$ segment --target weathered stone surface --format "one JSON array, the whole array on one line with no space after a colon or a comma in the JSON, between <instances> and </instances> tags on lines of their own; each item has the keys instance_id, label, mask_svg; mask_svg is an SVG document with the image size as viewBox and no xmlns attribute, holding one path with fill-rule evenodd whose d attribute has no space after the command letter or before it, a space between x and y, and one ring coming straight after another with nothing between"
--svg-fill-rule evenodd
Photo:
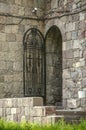
<instances>
[{"instance_id":1,"label":"weathered stone surface","mask_svg":"<svg viewBox=\"0 0 86 130\"><path fill-rule=\"evenodd\" d=\"M22 1L23 0L15 0L15 4L21 5Z\"/></svg>"},{"instance_id":2,"label":"weathered stone surface","mask_svg":"<svg viewBox=\"0 0 86 130\"><path fill-rule=\"evenodd\" d=\"M73 31L71 35L72 35L72 40L76 40L77 38L78 33L74 31Z\"/></svg>"},{"instance_id":3,"label":"weathered stone surface","mask_svg":"<svg viewBox=\"0 0 86 130\"><path fill-rule=\"evenodd\" d=\"M80 20L84 20L85 18L85 14L84 13L80 13Z\"/></svg>"},{"instance_id":4,"label":"weathered stone surface","mask_svg":"<svg viewBox=\"0 0 86 130\"><path fill-rule=\"evenodd\" d=\"M7 42L15 42L16 41L16 37L15 34L11 33L10 33L6 35L6 38Z\"/></svg>"},{"instance_id":5,"label":"weathered stone surface","mask_svg":"<svg viewBox=\"0 0 86 130\"><path fill-rule=\"evenodd\" d=\"M33 115L36 116L45 116L55 114L56 107L52 106L45 106L47 107L43 106L44 107L40 106L42 107L34 107L33 110Z\"/></svg>"},{"instance_id":6,"label":"weathered stone surface","mask_svg":"<svg viewBox=\"0 0 86 130\"><path fill-rule=\"evenodd\" d=\"M63 53L64 59L72 59L73 57L73 50L68 50L63 52L64 54Z\"/></svg>"},{"instance_id":7,"label":"weathered stone surface","mask_svg":"<svg viewBox=\"0 0 86 130\"><path fill-rule=\"evenodd\" d=\"M1 117L7 120L14 121L18 121L18 122L26 120L27 121L34 122L32 123L40 122L38 123L43 124L41 123L45 120L41 118L45 118L46 122L44 123L47 123L48 119L47 121L47 116L52 115L50 114L55 114L56 110L56 107L52 106L40 106L38 105L43 105L43 99L40 97L28 97L30 98L26 97L28 98L10 98L0 99L0 117Z\"/></svg>"},{"instance_id":8,"label":"weathered stone surface","mask_svg":"<svg viewBox=\"0 0 86 130\"><path fill-rule=\"evenodd\" d=\"M40 0L39 2L35 0L33 4L33 0L1 0L0 3L0 11L3 15L4 14L10 13L10 17L8 16L0 16L0 98L5 97L20 97L24 96L23 87L23 36L25 32L26 31L32 27L39 29L44 35L53 25L57 26L57 33L54 29L51 34L51 32L50 31L50 36L48 40L49 41L45 43L47 52L51 53L52 56L49 56L49 54L46 54L46 72L46 80L46 84L48 88L46 97L47 97L47 101L48 99L55 104L56 104L58 96L58 93L62 93L60 92L60 88L62 81L61 82L61 77L62 75L62 80L68 80L66 81L68 82L63 84L63 100L67 100L71 98L73 98L77 99L78 95L77 96L77 91L86 86L85 80L86 76L85 72L86 68L86 16L85 12L81 12L77 14L70 15L59 18L59 20L57 16L63 15L65 10L66 11L76 11L76 9L81 9L79 8L83 6L79 4L81 4L85 5L84 0L80 3L77 3L80 1L71 1L73 0L67 1L61 1L57 2L56 0L48 1L45 2L46 5L44 7L44 0ZM32 18L31 16L36 17L36 16L40 17L45 15L42 14L46 14L46 18L48 17L52 17L56 16L56 18L51 20L48 20L48 19L43 22L29 19L25 19L16 17L11 17L11 15L25 16L29 16ZM15 116L11 117L10 112L6 112L9 113L9 119L23 118L23 115L18 117ZM36 13L32 13L33 7L37 7L38 9ZM61 44L61 38L58 32L59 30L61 31L62 39L62 46L60 46ZM22 106L22 101L19 102L20 106ZM26 108L26 113L28 113L28 108ZM37 119L32 117L33 121ZM15 100L14 103L14 107L16 103L16 101ZM53 53L57 52L57 54L52 54L53 51ZM64 11L59 13L58 11ZM62 53L60 48L60 47L62 48ZM56 44L55 48L53 45ZM65 107L66 109L67 105L67 103ZM37 118L38 121L40 119L38 118ZM62 74L63 71L63 76ZM13 102L12 105L13 107Z\"/></svg>"},{"instance_id":9,"label":"weathered stone surface","mask_svg":"<svg viewBox=\"0 0 86 130\"><path fill-rule=\"evenodd\" d=\"M11 108L11 113L12 115L16 114L16 108Z\"/></svg>"},{"instance_id":10,"label":"weathered stone surface","mask_svg":"<svg viewBox=\"0 0 86 130\"><path fill-rule=\"evenodd\" d=\"M74 99L69 99L67 100L68 108L75 109L73 108L78 108L80 105L80 100Z\"/></svg>"},{"instance_id":11,"label":"weathered stone surface","mask_svg":"<svg viewBox=\"0 0 86 130\"><path fill-rule=\"evenodd\" d=\"M74 58L80 57L80 50L78 49L74 51Z\"/></svg>"},{"instance_id":12,"label":"weathered stone surface","mask_svg":"<svg viewBox=\"0 0 86 130\"><path fill-rule=\"evenodd\" d=\"M5 42L6 40L6 34L4 33L0 33L0 40L1 42Z\"/></svg>"},{"instance_id":13,"label":"weathered stone surface","mask_svg":"<svg viewBox=\"0 0 86 130\"><path fill-rule=\"evenodd\" d=\"M71 36L72 38L71 33L72 32L69 32L65 35L67 35L67 40L71 40Z\"/></svg>"}]
</instances>

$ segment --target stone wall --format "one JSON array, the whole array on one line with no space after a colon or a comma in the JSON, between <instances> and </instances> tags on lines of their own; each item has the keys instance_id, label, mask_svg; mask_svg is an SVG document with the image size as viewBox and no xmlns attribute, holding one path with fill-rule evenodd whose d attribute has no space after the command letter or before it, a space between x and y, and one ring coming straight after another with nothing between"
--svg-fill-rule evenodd
<instances>
[{"instance_id":1,"label":"stone wall","mask_svg":"<svg viewBox=\"0 0 86 130\"><path fill-rule=\"evenodd\" d=\"M46 22L45 23L45 35L47 31L51 26L55 25L60 29L62 36L63 41L62 45L63 55L62 61L63 60L63 100L63 104L65 108L77 109L78 108L85 107L82 105L85 105L85 101L86 99L81 99L81 103L80 100L78 97L78 91L81 90L86 90L86 11L82 11L85 9L86 10L85 2L84 0L80 1L72 0L59 1L55 0L51 0L51 4L50 1L45 1L47 2L46 11L47 12L45 17L47 18Z\"/></svg>"},{"instance_id":2,"label":"stone wall","mask_svg":"<svg viewBox=\"0 0 86 130\"><path fill-rule=\"evenodd\" d=\"M55 25L60 29L62 36L62 51L63 55L62 60L62 64L63 88L63 104L64 108L70 108L72 109L83 108L85 104L85 99L81 99L81 101L78 97L78 91L81 90L86 90L86 10L86 4L85 0L45 0L47 1L41 0L1 0L0 3L0 98L7 97L20 97L24 96L23 85L23 38L25 31L32 27L38 28L45 35L48 30L49 30L51 26ZM37 12L34 12L34 7L38 8ZM53 89L57 89L55 88L53 87Z\"/></svg>"},{"instance_id":3,"label":"stone wall","mask_svg":"<svg viewBox=\"0 0 86 130\"><path fill-rule=\"evenodd\" d=\"M35 2L32 1L34 0L1 0L0 3L0 98L7 97L20 97L24 95L23 88L23 36L26 30L27 30L32 27L35 27L42 31L43 31L43 24L41 21L33 20L33 18L41 17L43 15L42 10L43 10L40 5L40 2L39 4L37 14L32 13L32 9L33 10L35 6ZM30 19L31 17L32 19L32 20ZM43 6L43 3L42 4ZM37 15L39 16L36 16Z\"/></svg>"},{"instance_id":4,"label":"stone wall","mask_svg":"<svg viewBox=\"0 0 86 130\"><path fill-rule=\"evenodd\" d=\"M56 117L60 117L59 116L55 116L56 108L53 106L47 107L49 106L43 106L43 100L44 99L35 97L33 98L10 98L0 99L0 118L4 119L8 121L18 121L16 122L24 121L28 121L32 123L38 123L43 125L44 124L51 123L55 123L56 119Z\"/></svg>"}]
</instances>

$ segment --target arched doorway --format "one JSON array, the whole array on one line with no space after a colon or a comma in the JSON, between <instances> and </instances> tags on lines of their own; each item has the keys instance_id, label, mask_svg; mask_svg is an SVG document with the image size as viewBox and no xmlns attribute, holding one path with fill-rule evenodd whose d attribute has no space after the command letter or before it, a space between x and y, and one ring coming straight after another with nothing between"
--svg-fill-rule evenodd
<instances>
[{"instance_id":1,"label":"arched doorway","mask_svg":"<svg viewBox=\"0 0 86 130\"><path fill-rule=\"evenodd\" d=\"M46 35L45 41L46 47L45 46L46 50L46 104L49 105L49 104L52 105L61 105L62 101L62 38L61 33L58 27L54 25L54 26L51 27L48 31Z\"/></svg>"},{"instance_id":2,"label":"arched doorway","mask_svg":"<svg viewBox=\"0 0 86 130\"><path fill-rule=\"evenodd\" d=\"M24 33L23 44L24 48L23 59L23 73L24 79L23 77L24 81L24 95L27 96L32 96L30 97L36 96L43 97L44 99L45 95L45 53L44 38L42 34L39 30L35 28L30 28L32 29L27 30L25 34Z\"/></svg>"},{"instance_id":3,"label":"arched doorway","mask_svg":"<svg viewBox=\"0 0 86 130\"><path fill-rule=\"evenodd\" d=\"M45 102L46 102L46 105L61 105L62 101L62 38L61 33L58 27L56 26L52 26L48 31L45 37L45 39L42 34L38 29L34 28L32 28L26 31L24 35L23 42L24 48L23 59L23 63L24 89L24 95L27 96L38 96L43 97Z\"/></svg>"}]
</instances>

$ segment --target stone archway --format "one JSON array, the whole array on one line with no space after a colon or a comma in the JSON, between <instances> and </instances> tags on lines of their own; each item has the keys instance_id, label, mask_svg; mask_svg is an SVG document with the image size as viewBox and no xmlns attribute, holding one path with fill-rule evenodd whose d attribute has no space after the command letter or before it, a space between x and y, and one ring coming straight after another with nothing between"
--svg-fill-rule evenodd
<instances>
[{"instance_id":1,"label":"stone archway","mask_svg":"<svg viewBox=\"0 0 86 130\"><path fill-rule=\"evenodd\" d=\"M46 50L46 104L49 105L49 104L52 105L57 105L55 106L60 105L58 106L62 105L62 38L61 33L58 27L54 25L47 31L47 33L45 38Z\"/></svg>"}]
</instances>

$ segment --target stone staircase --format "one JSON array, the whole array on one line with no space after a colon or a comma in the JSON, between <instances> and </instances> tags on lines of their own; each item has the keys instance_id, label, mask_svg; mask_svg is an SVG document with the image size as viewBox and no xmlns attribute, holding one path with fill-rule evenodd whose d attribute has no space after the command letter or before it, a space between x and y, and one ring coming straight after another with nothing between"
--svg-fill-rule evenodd
<instances>
[{"instance_id":1,"label":"stone staircase","mask_svg":"<svg viewBox=\"0 0 86 130\"><path fill-rule=\"evenodd\" d=\"M78 119L78 121L81 117L84 118L86 117L86 112L80 111L70 111L69 109L69 111L61 109L57 109L57 107L53 106L43 106L43 99L40 97L27 97L23 98L10 98L0 99L0 118L3 118L7 120L20 122L21 121L25 120L30 122L33 123L43 124L47 124L51 123L49 124L55 123L60 119L64 118L66 121L70 119L70 121L71 121L75 120L74 121Z\"/></svg>"},{"instance_id":2,"label":"stone staircase","mask_svg":"<svg viewBox=\"0 0 86 130\"><path fill-rule=\"evenodd\" d=\"M64 120L67 122L78 122L82 119L86 119L86 111L76 110L66 110L62 109L64 110L56 110L56 115L60 115L64 116Z\"/></svg>"}]
</instances>

